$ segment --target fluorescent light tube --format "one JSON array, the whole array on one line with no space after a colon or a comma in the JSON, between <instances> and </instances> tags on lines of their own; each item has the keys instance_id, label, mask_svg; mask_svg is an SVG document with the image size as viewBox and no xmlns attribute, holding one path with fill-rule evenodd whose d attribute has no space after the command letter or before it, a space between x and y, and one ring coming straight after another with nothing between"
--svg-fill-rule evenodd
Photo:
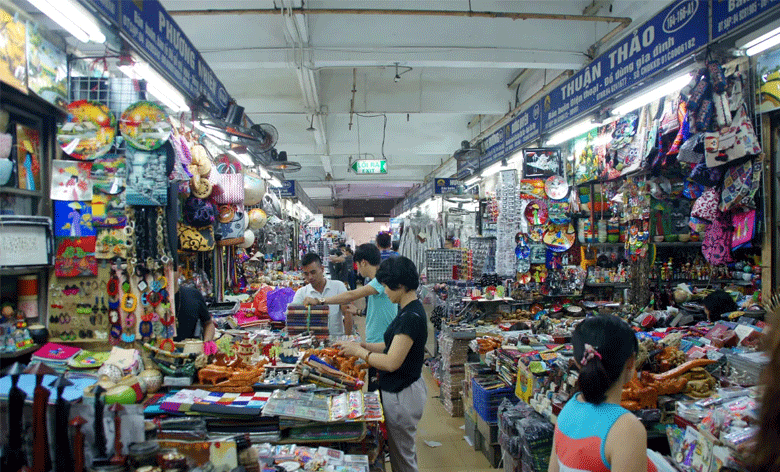
<instances>
[{"instance_id":1,"label":"fluorescent light tube","mask_svg":"<svg viewBox=\"0 0 780 472\"><path fill-rule=\"evenodd\" d=\"M250 155L247 153L237 153L231 150L226 152L238 159L243 165L247 167L251 167L255 165L254 164L252 160Z\"/></svg>"},{"instance_id":2,"label":"fluorescent light tube","mask_svg":"<svg viewBox=\"0 0 780 472\"><path fill-rule=\"evenodd\" d=\"M680 90L686 86L692 80L692 73L685 74L670 80L623 103L615 107L612 111L612 116L622 116L660 98Z\"/></svg>"},{"instance_id":3,"label":"fluorescent light tube","mask_svg":"<svg viewBox=\"0 0 780 472\"><path fill-rule=\"evenodd\" d=\"M272 187L276 188L280 188L283 186L282 185L281 181L277 178L272 176L269 180L269 183Z\"/></svg>"},{"instance_id":4,"label":"fluorescent light tube","mask_svg":"<svg viewBox=\"0 0 780 472\"><path fill-rule=\"evenodd\" d=\"M468 187L469 187L477 183L481 180L481 177L478 175L475 176L465 181L464 184Z\"/></svg>"},{"instance_id":5,"label":"fluorescent light tube","mask_svg":"<svg viewBox=\"0 0 780 472\"><path fill-rule=\"evenodd\" d=\"M106 39L94 17L83 7L73 0L27 0L36 8L58 24L78 40L84 43L91 41L98 43L105 43Z\"/></svg>"},{"instance_id":6,"label":"fluorescent light tube","mask_svg":"<svg viewBox=\"0 0 780 472\"><path fill-rule=\"evenodd\" d=\"M376 218L367 216L368 217L364 217L365 222L369 222L370 223L375 221L375 219Z\"/></svg>"},{"instance_id":7,"label":"fluorescent light tube","mask_svg":"<svg viewBox=\"0 0 780 472\"><path fill-rule=\"evenodd\" d=\"M758 54L768 49L780 44L780 27L772 32L767 34L768 37L762 41L758 42L754 45L751 46L746 49L746 54L749 56L753 56ZM760 37L763 38L764 36Z\"/></svg>"},{"instance_id":8,"label":"fluorescent light tube","mask_svg":"<svg viewBox=\"0 0 780 472\"><path fill-rule=\"evenodd\" d=\"M124 74L133 79L138 80L145 80L147 91L171 110L178 112L190 111L183 95L147 64L137 62L131 65L119 65L118 67Z\"/></svg>"},{"instance_id":9,"label":"fluorescent light tube","mask_svg":"<svg viewBox=\"0 0 780 472\"><path fill-rule=\"evenodd\" d=\"M552 135L546 142L547 145L556 145L564 142L581 135L601 125L602 124L592 122L590 118L580 122L579 122Z\"/></svg>"}]
</instances>

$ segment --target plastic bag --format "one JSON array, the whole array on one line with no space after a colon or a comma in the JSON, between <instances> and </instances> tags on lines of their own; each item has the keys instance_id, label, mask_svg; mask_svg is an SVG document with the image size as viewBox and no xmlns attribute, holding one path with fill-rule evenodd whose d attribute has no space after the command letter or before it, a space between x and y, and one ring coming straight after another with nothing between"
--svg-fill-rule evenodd
<instances>
[{"instance_id":1,"label":"plastic bag","mask_svg":"<svg viewBox=\"0 0 780 472\"><path fill-rule=\"evenodd\" d=\"M256 292L253 303L255 310L255 314L268 314L267 301L267 297L269 293L273 291L273 288L269 286L263 286Z\"/></svg>"},{"instance_id":2,"label":"plastic bag","mask_svg":"<svg viewBox=\"0 0 780 472\"><path fill-rule=\"evenodd\" d=\"M278 288L267 294L267 304L268 314L271 319L275 321L282 321L286 320L286 313L287 307L293 299L296 292L290 288L285 287L283 288Z\"/></svg>"}]
</instances>

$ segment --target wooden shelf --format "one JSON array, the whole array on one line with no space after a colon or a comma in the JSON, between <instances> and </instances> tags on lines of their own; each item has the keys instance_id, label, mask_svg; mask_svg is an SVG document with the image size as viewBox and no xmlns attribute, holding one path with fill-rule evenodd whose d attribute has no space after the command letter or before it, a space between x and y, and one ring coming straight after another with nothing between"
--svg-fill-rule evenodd
<instances>
[{"instance_id":1,"label":"wooden shelf","mask_svg":"<svg viewBox=\"0 0 780 472\"><path fill-rule=\"evenodd\" d=\"M657 247L687 247L702 246L703 243L700 241L693 242L692 240L688 242L667 242L653 243Z\"/></svg>"},{"instance_id":2,"label":"wooden shelf","mask_svg":"<svg viewBox=\"0 0 780 472\"><path fill-rule=\"evenodd\" d=\"M698 287L703 287L715 285L728 285L730 284L744 286L748 286L752 285L752 281L739 280L735 279L717 279L705 281L682 280L660 281L651 278L650 283L657 284L663 284L676 285L682 283Z\"/></svg>"},{"instance_id":3,"label":"wooden shelf","mask_svg":"<svg viewBox=\"0 0 780 472\"><path fill-rule=\"evenodd\" d=\"M0 267L0 275L16 275L36 273L50 268L53 266L30 266L8 267Z\"/></svg>"},{"instance_id":4,"label":"wooden shelf","mask_svg":"<svg viewBox=\"0 0 780 472\"><path fill-rule=\"evenodd\" d=\"M41 197L43 196L42 192L38 191L29 190L12 187L0 187L0 194L12 194L25 196L36 197Z\"/></svg>"},{"instance_id":5,"label":"wooden shelf","mask_svg":"<svg viewBox=\"0 0 780 472\"><path fill-rule=\"evenodd\" d=\"M600 288L630 288L632 284L626 282L620 283L593 283L585 282L585 286L589 287Z\"/></svg>"},{"instance_id":6,"label":"wooden shelf","mask_svg":"<svg viewBox=\"0 0 780 472\"><path fill-rule=\"evenodd\" d=\"M612 243L606 242L608 243L589 243L581 244L582 247L593 247L597 248L602 247L624 247L625 243L620 242Z\"/></svg>"},{"instance_id":7,"label":"wooden shelf","mask_svg":"<svg viewBox=\"0 0 780 472\"><path fill-rule=\"evenodd\" d=\"M17 350L12 352L4 352L0 353L0 358L4 359L15 358L37 351L42 346L34 345L27 348L21 350Z\"/></svg>"}]
</instances>

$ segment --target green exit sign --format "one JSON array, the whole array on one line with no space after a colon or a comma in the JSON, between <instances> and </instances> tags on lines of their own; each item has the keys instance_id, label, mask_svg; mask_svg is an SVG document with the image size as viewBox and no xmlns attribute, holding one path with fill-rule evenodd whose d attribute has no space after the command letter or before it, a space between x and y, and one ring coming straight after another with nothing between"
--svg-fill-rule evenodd
<instances>
[{"instance_id":1,"label":"green exit sign","mask_svg":"<svg viewBox=\"0 0 780 472\"><path fill-rule=\"evenodd\" d=\"M386 160L376 159L360 159L362 160L357 160L352 163L351 168L358 174L387 174Z\"/></svg>"}]
</instances>

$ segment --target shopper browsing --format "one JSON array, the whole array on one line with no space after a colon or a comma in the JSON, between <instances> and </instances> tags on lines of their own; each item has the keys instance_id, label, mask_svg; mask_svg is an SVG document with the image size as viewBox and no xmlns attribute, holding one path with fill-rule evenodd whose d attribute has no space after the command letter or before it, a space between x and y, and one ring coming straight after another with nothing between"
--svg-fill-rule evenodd
<instances>
[{"instance_id":1,"label":"shopper browsing","mask_svg":"<svg viewBox=\"0 0 780 472\"><path fill-rule=\"evenodd\" d=\"M291 305L301 305L307 297L317 300L319 304L325 304L321 300L346 292L346 286L340 281L327 279L324 274L324 269L321 258L315 253L306 253L301 261L302 274L307 284L296 292ZM346 333L353 334L353 320L352 316L354 309L350 304L330 304L329 318L328 323L330 337L342 336Z\"/></svg>"},{"instance_id":2,"label":"shopper browsing","mask_svg":"<svg viewBox=\"0 0 780 472\"><path fill-rule=\"evenodd\" d=\"M722 290L718 290L711 293L702 300L703 307L708 320L713 322L721 319L722 315L730 313L738 310L738 307L731 296L726 292Z\"/></svg>"},{"instance_id":3,"label":"shopper browsing","mask_svg":"<svg viewBox=\"0 0 780 472\"><path fill-rule=\"evenodd\" d=\"M381 254L381 260L383 261L391 257L398 257L399 253L391 249L392 245L392 241L391 234L386 232L379 232L376 238L376 244L380 250Z\"/></svg>"},{"instance_id":4,"label":"shopper browsing","mask_svg":"<svg viewBox=\"0 0 780 472\"><path fill-rule=\"evenodd\" d=\"M655 471L656 467L647 457L647 433L638 418L620 405L622 388L635 374L635 364L638 345L634 332L623 320L614 316L597 316L585 320L576 327L572 339L575 361L579 368L578 386L579 392L570 399L560 413L558 417L548 472L589 471L597 472L606 471L620 472L627 471Z\"/></svg>"},{"instance_id":5,"label":"shopper browsing","mask_svg":"<svg viewBox=\"0 0 780 472\"><path fill-rule=\"evenodd\" d=\"M176 271L176 275L174 300L176 321L176 336L173 340L177 342L191 338L202 337L204 342L209 342L214 340L215 334L215 326L207 307L204 297L196 287L187 285L183 285L178 281L181 276L180 271Z\"/></svg>"},{"instance_id":6,"label":"shopper browsing","mask_svg":"<svg viewBox=\"0 0 780 472\"><path fill-rule=\"evenodd\" d=\"M758 421L759 429L755 442L754 451L750 458L749 470L756 472L780 472L780 404L777 400L780 396L780 330L778 326L778 313L770 313L772 318L769 329L764 331L764 348L769 358L769 364L765 367L762 381L763 391L761 395L761 402Z\"/></svg>"},{"instance_id":7,"label":"shopper browsing","mask_svg":"<svg viewBox=\"0 0 780 472\"><path fill-rule=\"evenodd\" d=\"M393 472L413 472L418 470L415 445L416 428L422 416L427 396L427 388L421 375L424 358L424 350L427 339L427 319L422 303L417 299L416 290L419 285L419 276L413 261L400 255L383 261L376 273L376 279L383 285L384 290L391 302L398 303L400 307L399 313L386 329L381 343L339 343L343 355L362 357L370 367L376 368L379 372L377 383L380 389L387 430L391 464Z\"/></svg>"}]
</instances>

